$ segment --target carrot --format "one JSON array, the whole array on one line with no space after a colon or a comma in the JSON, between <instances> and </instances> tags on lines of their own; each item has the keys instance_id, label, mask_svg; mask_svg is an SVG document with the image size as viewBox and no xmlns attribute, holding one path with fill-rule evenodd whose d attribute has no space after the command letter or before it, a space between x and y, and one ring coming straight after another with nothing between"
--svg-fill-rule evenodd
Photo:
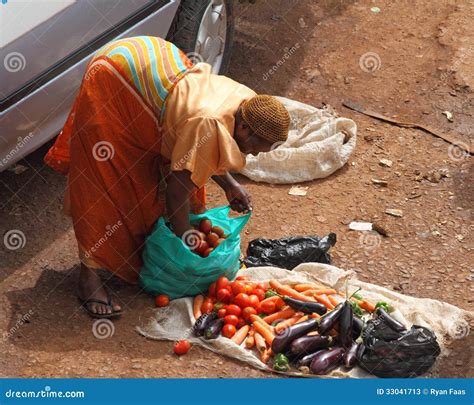
<instances>
[{"instance_id":1,"label":"carrot","mask_svg":"<svg viewBox=\"0 0 474 405\"><path fill-rule=\"evenodd\" d=\"M316 289L320 286L312 283L305 283L303 284L297 284L293 286L293 290L294 289L299 292L303 292L309 290Z\"/></svg>"},{"instance_id":2,"label":"carrot","mask_svg":"<svg viewBox=\"0 0 474 405\"><path fill-rule=\"evenodd\" d=\"M303 313L301 312L297 312L294 316L281 322L276 325L275 330L277 332L278 332L296 323L303 315Z\"/></svg>"},{"instance_id":3,"label":"carrot","mask_svg":"<svg viewBox=\"0 0 474 405\"><path fill-rule=\"evenodd\" d=\"M255 332L253 327L251 327L245 341L245 347L248 349L252 349L255 345Z\"/></svg>"},{"instance_id":4,"label":"carrot","mask_svg":"<svg viewBox=\"0 0 474 405\"><path fill-rule=\"evenodd\" d=\"M337 294L337 291L335 289L329 288L320 288L322 289L317 289L318 293L318 295L324 294L328 295Z\"/></svg>"},{"instance_id":5,"label":"carrot","mask_svg":"<svg viewBox=\"0 0 474 405\"><path fill-rule=\"evenodd\" d=\"M366 300L363 300L359 302L359 306L363 309L364 309L369 312L374 312L375 310L375 305L372 303Z\"/></svg>"},{"instance_id":6,"label":"carrot","mask_svg":"<svg viewBox=\"0 0 474 405\"><path fill-rule=\"evenodd\" d=\"M309 317L310 316L306 315L301 317L294 323L296 324L302 322L303 322L309 319Z\"/></svg>"},{"instance_id":7,"label":"carrot","mask_svg":"<svg viewBox=\"0 0 474 405\"><path fill-rule=\"evenodd\" d=\"M322 316L317 313L313 312L313 313L309 315L309 318L314 319L315 319L322 318L320 317Z\"/></svg>"},{"instance_id":8,"label":"carrot","mask_svg":"<svg viewBox=\"0 0 474 405\"><path fill-rule=\"evenodd\" d=\"M319 293L319 290L315 289L310 289L312 290L307 290L301 293L306 296L310 296L312 297L314 295Z\"/></svg>"},{"instance_id":9,"label":"carrot","mask_svg":"<svg viewBox=\"0 0 474 405\"><path fill-rule=\"evenodd\" d=\"M193 314L196 321L202 314L201 311L201 307L203 303L204 299L203 295L197 295L196 297L195 295L193 306Z\"/></svg>"},{"instance_id":10,"label":"carrot","mask_svg":"<svg viewBox=\"0 0 474 405\"><path fill-rule=\"evenodd\" d=\"M278 319L285 319L289 318L295 314L295 313L294 309L288 308L277 312L276 312L263 318L263 320L269 324Z\"/></svg>"},{"instance_id":11,"label":"carrot","mask_svg":"<svg viewBox=\"0 0 474 405\"><path fill-rule=\"evenodd\" d=\"M270 285L273 289L274 289L279 293L296 299L306 301L310 301L314 302L315 300L314 298L306 296L299 292L286 285L281 284L281 283L274 279L273 279L269 281Z\"/></svg>"},{"instance_id":12,"label":"carrot","mask_svg":"<svg viewBox=\"0 0 474 405\"><path fill-rule=\"evenodd\" d=\"M271 356L270 351L270 349L266 350L265 350L261 352L260 353L260 358L262 362L266 364L269 360Z\"/></svg>"},{"instance_id":13,"label":"carrot","mask_svg":"<svg viewBox=\"0 0 474 405\"><path fill-rule=\"evenodd\" d=\"M272 296L261 301L260 304L261 305L268 302L273 302L277 308L282 307L284 304L285 306L284 302L281 297L277 296Z\"/></svg>"},{"instance_id":14,"label":"carrot","mask_svg":"<svg viewBox=\"0 0 474 405\"><path fill-rule=\"evenodd\" d=\"M320 303L324 305L329 309L334 309L334 305L328 300L328 298L322 295L314 295L315 299Z\"/></svg>"},{"instance_id":15,"label":"carrot","mask_svg":"<svg viewBox=\"0 0 474 405\"><path fill-rule=\"evenodd\" d=\"M338 305L340 301L333 295L328 295L328 299L334 307Z\"/></svg>"},{"instance_id":16,"label":"carrot","mask_svg":"<svg viewBox=\"0 0 474 405\"><path fill-rule=\"evenodd\" d=\"M262 326L268 330L273 333L274 328L270 325L265 322L261 317L252 314L250 317L250 319L253 323L254 327L257 324L261 324Z\"/></svg>"},{"instance_id":17,"label":"carrot","mask_svg":"<svg viewBox=\"0 0 474 405\"><path fill-rule=\"evenodd\" d=\"M250 327L248 325L244 325L237 331L231 339L232 341L238 345L241 345L244 340L247 336L249 332Z\"/></svg>"},{"instance_id":18,"label":"carrot","mask_svg":"<svg viewBox=\"0 0 474 405\"><path fill-rule=\"evenodd\" d=\"M261 334L269 346L271 346L274 338L275 336L273 332L266 328L263 324L259 322L255 322L254 325L255 331Z\"/></svg>"},{"instance_id":19,"label":"carrot","mask_svg":"<svg viewBox=\"0 0 474 405\"><path fill-rule=\"evenodd\" d=\"M257 332L255 332L254 335L255 341L255 345L258 351L261 352L267 349L266 343L265 340L261 334Z\"/></svg>"},{"instance_id":20,"label":"carrot","mask_svg":"<svg viewBox=\"0 0 474 405\"><path fill-rule=\"evenodd\" d=\"M309 332L306 336L317 336L320 334L316 331L311 331L313 332Z\"/></svg>"}]
</instances>

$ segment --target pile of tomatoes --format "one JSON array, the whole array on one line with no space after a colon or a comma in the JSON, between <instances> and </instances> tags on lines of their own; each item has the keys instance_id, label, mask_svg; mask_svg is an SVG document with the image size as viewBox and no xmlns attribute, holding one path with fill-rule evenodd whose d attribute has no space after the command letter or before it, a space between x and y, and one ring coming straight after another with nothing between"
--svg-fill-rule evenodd
<instances>
[{"instance_id":1,"label":"pile of tomatoes","mask_svg":"<svg viewBox=\"0 0 474 405\"><path fill-rule=\"evenodd\" d=\"M213 226L211 220L204 218L197 224L193 225L193 237L190 241L190 245L192 245L194 252L202 257L207 257L218 246L227 238L224 231L221 227L217 226Z\"/></svg>"},{"instance_id":2,"label":"pile of tomatoes","mask_svg":"<svg viewBox=\"0 0 474 405\"><path fill-rule=\"evenodd\" d=\"M224 318L225 323L221 332L223 336L230 338L235 334L238 329L247 324L251 323L250 319L251 315L269 315L281 309L285 304L281 298L270 301L264 299L274 294L263 285L249 281L248 277L244 276L238 276L235 281L230 281L225 277L221 277L209 286L207 298L206 296L201 307L201 313L207 313L213 311L217 312L219 318Z\"/></svg>"}]
</instances>

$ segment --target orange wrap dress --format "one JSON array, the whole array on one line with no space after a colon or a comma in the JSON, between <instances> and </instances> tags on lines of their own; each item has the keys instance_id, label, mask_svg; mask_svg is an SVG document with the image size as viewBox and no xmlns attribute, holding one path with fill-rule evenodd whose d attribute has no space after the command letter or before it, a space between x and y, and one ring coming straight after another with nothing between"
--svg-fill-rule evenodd
<instances>
[{"instance_id":1,"label":"orange wrap dress","mask_svg":"<svg viewBox=\"0 0 474 405\"><path fill-rule=\"evenodd\" d=\"M242 102L256 95L252 90L226 77L212 74L210 65L203 63L194 65L180 49L161 38L143 36L114 41L100 49L89 64L76 99L65 125L54 144L45 157L46 163L56 170L68 176L64 207L71 216L82 262L91 268L103 268L130 283L136 283L142 263L141 255L144 242L159 217L166 214L165 200L166 178L170 171L189 170L196 189L192 196L191 206L195 212L205 209L205 185L211 176L242 169L246 162L233 138L235 113Z\"/></svg>"}]
</instances>

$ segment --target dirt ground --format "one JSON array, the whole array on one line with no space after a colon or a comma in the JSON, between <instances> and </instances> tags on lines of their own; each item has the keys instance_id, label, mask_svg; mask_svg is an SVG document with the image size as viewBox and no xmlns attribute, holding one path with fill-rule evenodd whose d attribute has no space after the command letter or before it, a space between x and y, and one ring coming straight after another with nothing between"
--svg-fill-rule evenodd
<instances>
[{"instance_id":1,"label":"dirt ground","mask_svg":"<svg viewBox=\"0 0 474 405\"><path fill-rule=\"evenodd\" d=\"M408 295L438 299L468 310L474 310L473 294L472 211L474 171L471 158L441 140L419 130L402 128L367 117L344 108L341 101L352 100L392 117L429 125L472 145L474 126L474 3L468 0L366 1L337 0L307 1L262 0L253 5L235 5L236 32L233 56L229 76L262 93L281 95L317 106L330 103L341 115L354 119L358 126L358 146L348 164L329 178L307 183L309 190L305 197L288 196L289 186L270 186L239 178L253 195L255 212L243 236L243 252L251 239L258 237L280 237L292 234L325 234L336 231L339 240L332 252L334 265L355 270L361 280L380 284ZM26 246L12 252L1 243L0 328L5 335L0 342L0 377L266 377L270 375L196 347L186 356L178 358L172 354L171 343L145 340L135 332L135 326L147 319L153 307L153 300L138 288L115 282L111 286L126 310L110 339L98 340L92 333L92 320L80 310L74 293L78 262L71 222L61 211L64 178L43 165L44 148L22 162L29 169L22 174L0 173L0 231L3 236L10 229L20 229L26 236ZM440 377L474 376L472 357L472 332L466 339L454 342L451 355L438 366ZM347 228L351 220L379 221L390 231L387 238L366 239ZM212 183L209 188L211 206L225 203L222 193ZM403 210L403 217L392 217L383 212L388 208ZM372 184L372 178L387 180L388 188ZM380 166L380 158L393 161L392 167ZM297 44L297 50L286 59L284 54ZM27 314L27 322L21 325L16 322ZM442 112L452 112L452 123ZM448 177L436 178L440 170Z\"/></svg>"}]
</instances>

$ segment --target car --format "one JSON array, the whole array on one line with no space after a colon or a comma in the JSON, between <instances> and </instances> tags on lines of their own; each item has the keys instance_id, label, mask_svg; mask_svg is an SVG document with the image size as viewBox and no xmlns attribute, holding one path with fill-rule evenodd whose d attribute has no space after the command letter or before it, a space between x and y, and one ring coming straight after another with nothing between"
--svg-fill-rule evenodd
<instances>
[{"instance_id":1,"label":"car","mask_svg":"<svg viewBox=\"0 0 474 405\"><path fill-rule=\"evenodd\" d=\"M1 49L0 84L0 172L35 150L57 135L64 124L80 85L88 62L97 50L114 39L143 35L157 36L168 39L184 51L193 62L206 62L212 65L214 73L224 74L229 63L234 32L232 0L63 0L59 2L43 0L33 3L2 0L0 5L1 25L0 45Z\"/></svg>"}]
</instances>

